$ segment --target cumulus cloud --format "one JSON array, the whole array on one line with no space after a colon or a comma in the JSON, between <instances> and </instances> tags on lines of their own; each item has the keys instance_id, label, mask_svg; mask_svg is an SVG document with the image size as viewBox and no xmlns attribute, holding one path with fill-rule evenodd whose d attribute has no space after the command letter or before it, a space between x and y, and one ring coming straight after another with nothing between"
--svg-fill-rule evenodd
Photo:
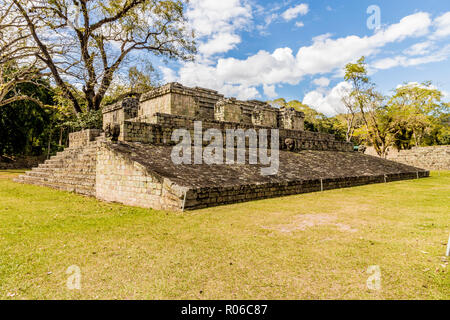
<instances>
[{"instance_id":1,"label":"cumulus cloud","mask_svg":"<svg viewBox=\"0 0 450 320\"><path fill-rule=\"evenodd\" d=\"M162 71L163 78L165 82L174 82L177 80L177 76L174 70L171 69L163 66L161 68L160 66L161 73Z\"/></svg>"},{"instance_id":2,"label":"cumulus cloud","mask_svg":"<svg viewBox=\"0 0 450 320\"><path fill-rule=\"evenodd\" d=\"M229 85L227 84L221 88L221 92L226 96L237 97L237 99L243 100L247 100L251 99L260 98L260 95L257 89L253 87L249 87L244 85Z\"/></svg>"},{"instance_id":3,"label":"cumulus cloud","mask_svg":"<svg viewBox=\"0 0 450 320\"><path fill-rule=\"evenodd\" d=\"M372 65L374 68L382 70L400 66L405 67L413 66L430 63L443 61L450 57L450 45L448 45L443 48L439 50L428 55L417 57L408 57L400 55L394 57L386 58L375 61Z\"/></svg>"},{"instance_id":4,"label":"cumulus cloud","mask_svg":"<svg viewBox=\"0 0 450 320\"><path fill-rule=\"evenodd\" d=\"M235 48L235 46L241 42L241 38L238 35L229 33L220 33L213 35L210 40L199 45L199 51L207 56L214 55L212 54L227 52Z\"/></svg>"},{"instance_id":5,"label":"cumulus cloud","mask_svg":"<svg viewBox=\"0 0 450 320\"><path fill-rule=\"evenodd\" d=\"M330 90L314 90L309 92L304 96L303 103L308 105L312 107L316 110L328 116L332 116L338 113L342 113L346 110L344 105L342 102L342 97L351 89L351 85L347 82L341 82Z\"/></svg>"},{"instance_id":6,"label":"cumulus cloud","mask_svg":"<svg viewBox=\"0 0 450 320\"><path fill-rule=\"evenodd\" d=\"M407 49L403 51L404 54L412 56L423 55L428 54L430 51L433 45L433 42L431 41L427 41L423 42L417 43Z\"/></svg>"},{"instance_id":7,"label":"cumulus cloud","mask_svg":"<svg viewBox=\"0 0 450 320\"><path fill-rule=\"evenodd\" d=\"M274 98L278 96L275 89L275 85L268 85L264 84L263 87L264 94L269 98Z\"/></svg>"},{"instance_id":8,"label":"cumulus cloud","mask_svg":"<svg viewBox=\"0 0 450 320\"><path fill-rule=\"evenodd\" d=\"M244 96L249 99L258 97L259 93L256 87L265 84L269 94L273 93L275 96L274 90L270 92L270 85L281 83L297 84L299 80L298 74L292 73L295 66L295 58L290 48L280 48L271 53L265 51L261 51L245 60L239 60L234 58L220 59L215 66L203 64L198 62L190 62L185 64L179 69L178 76L178 81L189 86L202 86L218 90L227 95L237 96L240 100ZM163 74L168 74L166 70Z\"/></svg>"},{"instance_id":9,"label":"cumulus cloud","mask_svg":"<svg viewBox=\"0 0 450 320\"><path fill-rule=\"evenodd\" d=\"M380 30L371 36L359 37L354 35L342 38L335 39L331 39L328 34L321 37L317 37L311 46L300 48L297 54L297 59L299 68L308 74L324 73L332 71L337 68L342 68L345 64L358 58L364 55L369 56L375 53L381 48L387 44L403 40L408 37L414 37L426 34L431 23L431 20L428 13L421 12L403 18L399 23L390 26L384 30Z\"/></svg>"},{"instance_id":10,"label":"cumulus cloud","mask_svg":"<svg viewBox=\"0 0 450 320\"><path fill-rule=\"evenodd\" d=\"M252 8L241 0L229 0L225 1L209 0L190 0L186 14L192 29L195 31L199 39L199 53L207 57L214 54L226 52L234 48L237 44L241 42L241 39L237 32L248 26L252 17Z\"/></svg>"},{"instance_id":11,"label":"cumulus cloud","mask_svg":"<svg viewBox=\"0 0 450 320\"><path fill-rule=\"evenodd\" d=\"M314 78L313 83L316 85L320 87L328 87L330 83L330 80L328 78L322 77L320 78L315 79Z\"/></svg>"},{"instance_id":12,"label":"cumulus cloud","mask_svg":"<svg viewBox=\"0 0 450 320\"><path fill-rule=\"evenodd\" d=\"M343 68L349 62L354 61L363 55L367 57L377 54L387 44L399 42L409 38L414 38L430 34L429 30L432 23L429 13L419 12L405 17L396 23L379 30L374 35L361 37L354 35L334 39L331 34L325 34L312 38L312 45L300 47L295 55L291 48L286 47L277 49L272 52L262 50L245 59L227 58L218 58L215 63L201 61L185 63L178 69L177 80L186 85L194 85L209 87L237 97L257 98L260 94L257 88L262 86L266 96L275 95L273 86L277 84L285 84L296 85L307 75L316 75L330 73L335 73ZM385 69L400 65L416 65L433 61L441 61L448 56L450 48L447 46L435 53L428 55L416 57L397 56L376 61L374 70ZM213 44L209 47L206 43L201 48L204 53L211 54L226 50L239 43L237 38L220 35L225 39L224 43L214 45L214 39L219 39L218 28L210 26L209 39ZM424 51L425 45L418 46L410 49L410 53ZM173 80L173 74L163 70L163 74ZM240 13L228 13L227 16L244 15L245 10ZM204 23L207 27L210 22L209 17ZM225 20L222 24L226 27L229 21ZM321 92L313 92L308 96L316 95ZM240 0L230 0L240 4Z\"/></svg>"},{"instance_id":13,"label":"cumulus cloud","mask_svg":"<svg viewBox=\"0 0 450 320\"><path fill-rule=\"evenodd\" d=\"M450 35L450 12L447 12L434 20L434 25L436 29L435 33L433 34L433 38L442 38Z\"/></svg>"},{"instance_id":14,"label":"cumulus cloud","mask_svg":"<svg viewBox=\"0 0 450 320\"><path fill-rule=\"evenodd\" d=\"M308 4L305 4L303 3L288 9L284 12L283 12L281 16L287 21L289 21L299 16L300 15L305 15L309 12L309 8Z\"/></svg>"}]
</instances>

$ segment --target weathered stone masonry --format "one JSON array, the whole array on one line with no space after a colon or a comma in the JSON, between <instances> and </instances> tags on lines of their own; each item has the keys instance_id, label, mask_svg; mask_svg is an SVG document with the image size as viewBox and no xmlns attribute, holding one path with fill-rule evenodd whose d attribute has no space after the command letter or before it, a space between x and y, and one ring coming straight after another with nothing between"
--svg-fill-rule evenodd
<instances>
[{"instance_id":1,"label":"weathered stone masonry","mask_svg":"<svg viewBox=\"0 0 450 320\"><path fill-rule=\"evenodd\" d=\"M399 151L393 148L389 148L387 154L386 159L402 163L409 165L427 169L428 170L450 170L450 145L445 145L443 146L415 147L409 150L401 150ZM367 148L366 154L373 155L377 155L373 148Z\"/></svg>"},{"instance_id":2,"label":"weathered stone masonry","mask_svg":"<svg viewBox=\"0 0 450 320\"><path fill-rule=\"evenodd\" d=\"M98 199L115 202L121 202L129 205L147 208L176 210L180 209L182 205L181 200L185 190L179 188L168 179L148 171L146 167L132 160L128 157L126 152L121 153L116 151L106 143L102 143L99 147L97 152L96 187L96 196Z\"/></svg>"},{"instance_id":3,"label":"weathered stone masonry","mask_svg":"<svg viewBox=\"0 0 450 320\"><path fill-rule=\"evenodd\" d=\"M29 183L94 196L99 199L147 208L174 210L197 209L225 204L374 183L382 183L405 179L415 179L429 176L428 171L407 165L354 152L352 144L335 140L334 135L304 131L304 114L292 109L276 109L261 101L240 101L233 98L226 98L216 91L202 88L189 88L176 83L171 83L142 95L140 99L127 98L103 109L103 124L106 135L99 130L86 130L70 134L70 147L18 178L18 182ZM202 131L213 128L221 130L226 142L227 129L266 130L270 134L272 129L278 129L280 150L279 169L277 175L265 176L260 174L261 165L240 164L202 165L175 165L171 160L171 151L174 143L171 139L173 131L180 128L189 130L193 137L195 121L201 121ZM106 138L113 128L118 137L118 142L114 143Z\"/></svg>"}]
</instances>

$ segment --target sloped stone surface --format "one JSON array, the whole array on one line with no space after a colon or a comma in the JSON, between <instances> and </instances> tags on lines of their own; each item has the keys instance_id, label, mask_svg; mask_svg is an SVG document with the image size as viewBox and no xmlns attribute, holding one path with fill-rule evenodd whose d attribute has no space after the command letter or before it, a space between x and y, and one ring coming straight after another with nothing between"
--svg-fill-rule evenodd
<instances>
[{"instance_id":1,"label":"sloped stone surface","mask_svg":"<svg viewBox=\"0 0 450 320\"><path fill-rule=\"evenodd\" d=\"M144 145L137 143L121 143L107 146L144 168L161 182L166 179L184 190L184 196L179 195L182 202L181 209L197 209L212 206L310 192L368 184L420 178L429 176L429 171L394 162L354 152L316 151L302 151L298 153L280 151L280 162L278 174L270 176L261 175L261 165L208 165L204 164L176 165L171 160L172 147L164 146Z\"/></svg>"},{"instance_id":2,"label":"sloped stone surface","mask_svg":"<svg viewBox=\"0 0 450 320\"><path fill-rule=\"evenodd\" d=\"M104 141L102 136L98 140L76 148L68 148L27 173L17 178L18 182L34 184L96 197L100 199L144 207L171 210L197 209L212 206L338 188L408 179L415 179L430 176L428 171L403 164L355 152L349 152L306 150L297 152L280 151L279 169L277 175L267 176L261 174L262 165L237 164L233 165L208 165L204 164L176 165L171 160L172 147L128 142L113 143Z\"/></svg>"},{"instance_id":3,"label":"sloped stone surface","mask_svg":"<svg viewBox=\"0 0 450 320\"><path fill-rule=\"evenodd\" d=\"M355 152L318 151L306 150L296 153L280 151L280 163L278 175L268 176L261 175L260 169L267 166L255 165L208 165L204 164L198 165L175 165L171 159L172 147L164 146L144 145L137 143L122 143L111 145L114 149L129 155L131 159L143 165L156 174L170 179L181 186L196 188L220 186L235 186L243 184L266 183L281 183L294 180L307 180L364 176L376 176L393 175L403 173L423 173L427 171L410 166Z\"/></svg>"}]
</instances>

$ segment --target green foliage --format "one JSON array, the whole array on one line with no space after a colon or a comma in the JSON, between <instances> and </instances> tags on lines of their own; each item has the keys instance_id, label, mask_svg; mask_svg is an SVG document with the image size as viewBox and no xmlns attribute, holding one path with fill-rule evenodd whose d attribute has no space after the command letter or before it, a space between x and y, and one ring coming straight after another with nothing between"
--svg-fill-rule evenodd
<instances>
[{"instance_id":1,"label":"green foliage","mask_svg":"<svg viewBox=\"0 0 450 320\"><path fill-rule=\"evenodd\" d=\"M29 0L17 0L13 3L18 10L11 19L16 20L27 19L26 27L33 37L38 46L39 53L50 71L55 83L60 89L65 98L70 101L75 112L80 113L100 109L104 103L104 99L113 81L117 79L117 75L126 70L126 66L138 64L137 51L142 58L149 60L155 55L167 59L176 59L186 61L193 61L197 50L193 34L185 16L186 1L172 0L131 0L121 1L113 0L63 1L55 0L47 2L46 5L29 5ZM148 82L136 68L132 69L131 79L137 83L147 86ZM82 100L78 91L73 85L75 81L82 90ZM50 44L48 39L59 38ZM81 107L81 103L86 103L86 108ZM68 36L60 37L61 33Z\"/></svg>"},{"instance_id":2,"label":"green foliage","mask_svg":"<svg viewBox=\"0 0 450 320\"><path fill-rule=\"evenodd\" d=\"M90 111L81 113L81 114L71 116L71 119L63 123L63 126L69 127L71 131L78 131L86 129L102 129L102 110L92 110Z\"/></svg>"},{"instance_id":3,"label":"green foliage","mask_svg":"<svg viewBox=\"0 0 450 320\"><path fill-rule=\"evenodd\" d=\"M129 68L127 74L119 76L117 80L110 87L103 101L103 105L108 105L116 102L126 97L139 97L141 94L149 91L160 85L160 75L150 62L146 62L145 67L141 70L136 67Z\"/></svg>"},{"instance_id":4,"label":"green foliage","mask_svg":"<svg viewBox=\"0 0 450 320\"><path fill-rule=\"evenodd\" d=\"M419 146L431 144L440 144L440 141L445 142L445 131L448 130L448 124L445 120L448 116L449 109L448 105L440 103L442 97L442 93L433 87L430 81L420 84L408 84L397 88L388 103L388 110L390 117L390 131L394 138L394 145L399 149L408 149L414 146Z\"/></svg>"},{"instance_id":5,"label":"green foliage","mask_svg":"<svg viewBox=\"0 0 450 320\"><path fill-rule=\"evenodd\" d=\"M49 137L50 123L54 120L56 111L52 108L44 108L33 102L26 100L20 100L0 107L0 155L15 155L19 154L34 155L39 155L43 153L48 142ZM18 85L18 89L24 94L32 96L39 100L46 105L50 105L54 103L53 98L53 92L43 85L38 85L31 83L23 83Z\"/></svg>"},{"instance_id":6,"label":"green foliage","mask_svg":"<svg viewBox=\"0 0 450 320\"><path fill-rule=\"evenodd\" d=\"M365 61L365 57L363 56L355 63L350 63L346 65L344 69L345 73L344 80L352 82L357 83L360 88L364 85L370 84L370 80L367 74L367 66Z\"/></svg>"}]
</instances>

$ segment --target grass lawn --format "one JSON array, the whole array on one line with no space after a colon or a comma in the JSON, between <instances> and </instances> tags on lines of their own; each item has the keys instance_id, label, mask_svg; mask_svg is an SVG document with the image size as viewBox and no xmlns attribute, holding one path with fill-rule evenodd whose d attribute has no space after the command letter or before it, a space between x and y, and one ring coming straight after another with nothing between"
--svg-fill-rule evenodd
<instances>
[{"instance_id":1,"label":"grass lawn","mask_svg":"<svg viewBox=\"0 0 450 320\"><path fill-rule=\"evenodd\" d=\"M0 171L0 299L450 299L450 278L448 258L444 257L450 230L450 172L432 173L432 178L366 186L264 200L181 213L148 210L101 202L94 199L41 187L17 184L10 180L20 171ZM69 290L66 285L69 275L65 271L74 264L81 269L81 290ZM379 266L381 271L381 290L369 290L366 284L369 277L368 266Z\"/></svg>"}]
</instances>

